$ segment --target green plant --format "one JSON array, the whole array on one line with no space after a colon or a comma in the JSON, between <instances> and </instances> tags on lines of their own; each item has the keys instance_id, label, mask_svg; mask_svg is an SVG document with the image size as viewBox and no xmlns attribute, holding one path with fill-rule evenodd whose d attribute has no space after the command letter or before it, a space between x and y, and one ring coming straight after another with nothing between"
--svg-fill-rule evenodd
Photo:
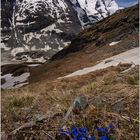
<instances>
[{"instance_id":1,"label":"green plant","mask_svg":"<svg viewBox=\"0 0 140 140\"><path fill-rule=\"evenodd\" d=\"M112 81L112 77L104 77L103 79L103 83L104 85L108 85L112 84L113 80Z\"/></svg>"},{"instance_id":2,"label":"green plant","mask_svg":"<svg viewBox=\"0 0 140 140\"><path fill-rule=\"evenodd\" d=\"M127 83L131 85L138 85L139 81L139 77L136 75L134 76L129 76L127 80Z\"/></svg>"}]
</instances>

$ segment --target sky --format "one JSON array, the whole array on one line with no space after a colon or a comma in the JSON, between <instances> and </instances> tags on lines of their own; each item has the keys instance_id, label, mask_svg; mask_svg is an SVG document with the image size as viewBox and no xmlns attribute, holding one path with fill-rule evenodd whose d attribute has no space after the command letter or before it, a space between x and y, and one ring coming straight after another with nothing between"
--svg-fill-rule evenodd
<instances>
[{"instance_id":1,"label":"sky","mask_svg":"<svg viewBox=\"0 0 140 140\"><path fill-rule=\"evenodd\" d=\"M124 7L128 7L133 5L137 3L139 1L137 0L116 0L116 1L119 5L120 6Z\"/></svg>"}]
</instances>

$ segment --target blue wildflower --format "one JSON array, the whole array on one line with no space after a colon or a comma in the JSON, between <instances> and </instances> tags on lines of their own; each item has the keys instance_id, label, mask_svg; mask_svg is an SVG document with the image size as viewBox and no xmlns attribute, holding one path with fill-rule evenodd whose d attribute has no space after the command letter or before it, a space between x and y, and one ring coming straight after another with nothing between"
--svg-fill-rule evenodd
<instances>
[{"instance_id":1,"label":"blue wildflower","mask_svg":"<svg viewBox=\"0 0 140 140\"><path fill-rule=\"evenodd\" d=\"M99 128L99 127L95 129L99 132L108 133L108 128Z\"/></svg>"},{"instance_id":2,"label":"blue wildflower","mask_svg":"<svg viewBox=\"0 0 140 140\"><path fill-rule=\"evenodd\" d=\"M108 128L110 129L114 129L115 127L114 128L113 124L109 124Z\"/></svg>"},{"instance_id":3,"label":"blue wildflower","mask_svg":"<svg viewBox=\"0 0 140 140\"><path fill-rule=\"evenodd\" d=\"M72 126L71 131L62 129L60 129L60 134L63 136L71 136L72 138L72 140L96 140L94 136L88 134L88 132L86 128L84 127L80 128L76 127L73 127ZM114 128L115 127L111 124L109 124L109 126L104 128L100 127L98 127L94 130L97 130L99 138L99 140L110 140L109 136L110 130Z\"/></svg>"},{"instance_id":4,"label":"blue wildflower","mask_svg":"<svg viewBox=\"0 0 140 140\"><path fill-rule=\"evenodd\" d=\"M89 140L95 140L95 137L90 135L89 138Z\"/></svg>"},{"instance_id":5,"label":"blue wildflower","mask_svg":"<svg viewBox=\"0 0 140 140\"><path fill-rule=\"evenodd\" d=\"M73 137L77 137L79 135L78 131L76 127L73 127L71 131L71 133Z\"/></svg>"},{"instance_id":6,"label":"blue wildflower","mask_svg":"<svg viewBox=\"0 0 140 140\"><path fill-rule=\"evenodd\" d=\"M79 128L80 136L84 138L85 137L86 139L87 135L87 129L85 128Z\"/></svg>"},{"instance_id":7,"label":"blue wildflower","mask_svg":"<svg viewBox=\"0 0 140 140\"><path fill-rule=\"evenodd\" d=\"M101 135L100 140L111 140L106 136L102 136Z\"/></svg>"}]
</instances>

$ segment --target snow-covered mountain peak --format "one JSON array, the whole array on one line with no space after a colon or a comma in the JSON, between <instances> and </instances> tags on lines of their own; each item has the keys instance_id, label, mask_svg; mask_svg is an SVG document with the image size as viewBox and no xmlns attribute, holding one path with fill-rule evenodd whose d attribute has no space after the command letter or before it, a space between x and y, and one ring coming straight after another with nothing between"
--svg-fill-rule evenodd
<instances>
[{"instance_id":1,"label":"snow-covered mountain peak","mask_svg":"<svg viewBox=\"0 0 140 140\"><path fill-rule=\"evenodd\" d=\"M77 0L78 4L79 3L81 7L82 8L88 11L89 13L94 14L95 10L98 6L102 6L105 5L103 6L109 7L113 7L111 8L115 10L118 9L119 6L118 5L115 0ZM75 2L76 3L76 0L72 0ZM103 8L105 7L101 7Z\"/></svg>"},{"instance_id":2,"label":"snow-covered mountain peak","mask_svg":"<svg viewBox=\"0 0 140 140\"><path fill-rule=\"evenodd\" d=\"M112 14L118 10L119 8L119 7L115 0L71 0L72 4L74 5L75 9L77 12L78 17L81 23L81 25L85 26L86 25L90 23L93 23L102 19L103 18L104 18ZM85 14L87 17L86 21L85 19ZM83 17L84 15L84 19Z\"/></svg>"}]
</instances>

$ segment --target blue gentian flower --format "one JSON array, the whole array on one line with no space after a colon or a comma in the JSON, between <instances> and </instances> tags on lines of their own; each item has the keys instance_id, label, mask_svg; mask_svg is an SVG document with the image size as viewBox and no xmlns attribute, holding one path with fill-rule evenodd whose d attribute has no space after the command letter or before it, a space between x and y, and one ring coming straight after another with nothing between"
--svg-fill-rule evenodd
<instances>
[{"instance_id":1,"label":"blue gentian flower","mask_svg":"<svg viewBox=\"0 0 140 140\"><path fill-rule=\"evenodd\" d=\"M109 124L108 128L111 129L115 128L113 124Z\"/></svg>"},{"instance_id":2,"label":"blue gentian flower","mask_svg":"<svg viewBox=\"0 0 140 140\"><path fill-rule=\"evenodd\" d=\"M71 131L62 129L60 129L60 134L64 135L65 136L70 136L70 135L72 136L72 140L96 140L94 136L90 135L89 136L87 132L88 132L86 128L84 127L80 128L74 127L72 127ZM101 136L99 136L100 138L100 140L110 140L109 136L108 138L109 133L109 129L113 129L115 127L111 124L109 124L109 126L104 128L100 127L102 128L97 127L95 130L100 133L101 131Z\"/></svg>"},{"instance_id":3,"label":"blue gentian flower","mask_svg":"<svg viewBox=\"0 0 140 140\"><path fill-rule=\"evenodd\" d=\"M97 128L95 129L99 132L108 133L108 128Z\"/></svg>"},{"instance_id":4,"label":"blue gentian flower","mask_svg":"<svg viewBox=\"0 0 140 140\"><path fill-rule=\"evenodd\" d=\"M96 140L95 137L90 135L89 138L89 140Z\"/></svg>"},{"instance_id":5,"label":"blue gentian flower","mask_svg":"<svg viewBox=\"0 0 140 140\"><path fill-rule=\"evenodd\" d=\"M77 136L78 138L78 133L79 135L77 128L75 127L73 127L71 131L72 136L76 138Z\"/></svg>"},{"instance_id":6,"label":"blue gentian flower","mask_svg":"<svg viewBox=\"0 0 140 140\"><path fill-rule=\"evenodd\" d=\"M86 138L87 136L87 129L85 128L79 128L80 135L82 138Z\"/></svg>"},{"instance_id":7,"label":"blue gentian flower","mask_svg":"<svg viewBox=\"0 0 140 140\"><path fill-rule=\"evenodd\" d=\"M100 140L111 140L106 136L102 136L101 135Z\"/></svg>"}]
</instances>

